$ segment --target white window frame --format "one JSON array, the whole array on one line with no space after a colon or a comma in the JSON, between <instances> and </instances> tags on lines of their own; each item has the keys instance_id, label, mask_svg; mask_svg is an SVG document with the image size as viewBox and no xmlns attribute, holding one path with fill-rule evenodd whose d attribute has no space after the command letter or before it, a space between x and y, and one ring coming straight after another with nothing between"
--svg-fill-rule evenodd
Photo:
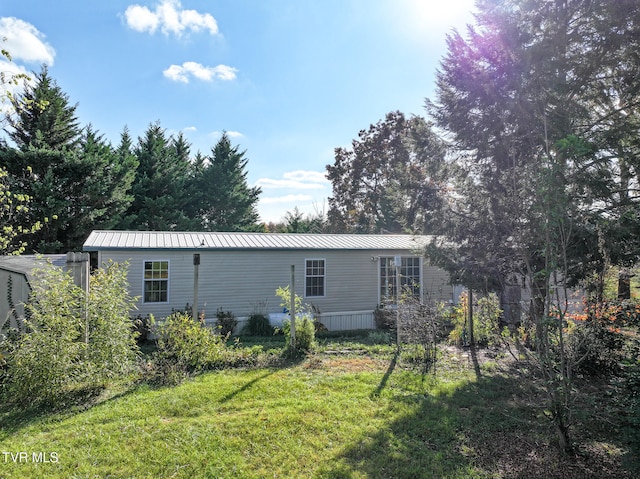
<instances>
[{"instance_id":1,"label":"white window frame","mask_svg":"<svg viewBox=\"0 0 640 479\"><path fill-rule=\"evenodd\" d=\"M396 270L394 265L392 268L392 272L390 276L391 280L388 284L394 293L390 296L384 295L382 291L383 285L383 277L382 273L383 263L385 263L385 267L389 267L388 265L394 261L395 256L381 256L377 259L379 263L377 268L378 284L378 304L384 304L388 306L396 306L396 293L395 295L396 285L395 277L396 275ZM418 280L417 285L418 291L415 297L421 301L423 297L423 290L422 286L423 282L423 262L422 257L413 255L401 255L402 265L400 269L401 279L401 289L407 284L402 284L402 279L407 277L403 272L403 268L406 274L407 264L408 260L418 261Z\"/></svg>"},{"instance_id":2,"label":"white window frame","mask_svg":"<svg viewBox=\"0 0 640 479\"><path fill-rule=\"evenodd\" d=\"M305 258L304 263L304 298L321 298L326 297L327 291L327 263L326 258ZM307 279L309 278L322 278L322 295L308 295L308 288ZM307 275L308 267L308 261L322 261L323 275ZM315 285L310 288L316 288L319 286Z\"/></svg>"},{"instance_id":3,"label":"white window frame","mask_svg":"<svg viewBox=\"0 0 640 479\"><path fill-rule=\"evenodd\" d=\"M171 271L170 262L168 259L164 258L165 259L144 259L142 263L142 302L145 304L168 304L170 296L170 269ZM147 281L155 281L153 280L160 281L165 280L166 282L166 301L147 301L146 296L146 285ZM157 279L152 278L148 279L145 277L146 267L147 263L167 263L167 275L166 280L163 278Z\"/></svg>"}]
</instances>

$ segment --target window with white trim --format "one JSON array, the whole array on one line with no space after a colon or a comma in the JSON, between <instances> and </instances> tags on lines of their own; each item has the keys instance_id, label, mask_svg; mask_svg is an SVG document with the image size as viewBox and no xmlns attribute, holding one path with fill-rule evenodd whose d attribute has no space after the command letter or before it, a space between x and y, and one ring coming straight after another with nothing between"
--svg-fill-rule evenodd
<instances>
[{"instance_id":1,"label":"window with white trim","mask_svg":"<svg viewBox=\"0 0 640 479\"><path fill-rule=\"evenodd\" d=\"M321 297L325 296L325 259L307 259L305 262L305 297Z\"/></svg>"},{"instance_id":2,"label":"window with white trim","mask_svg":"<svg viewBox=\"0 0 640 479\"><path fill-rule=\"evenodd\" d=\"M145 303L168 302L169 270L169 265L168 261L144 261L144 294L143 299Z\"/></svg>"},{"instance_id":3,"label":"window with white trim","mask_svg":"<svg viewBox=\"0 0 640 479\"><path fill-rule=\"evenodd\" d=\"M419 299L421 295L420 285L421 275L421 257L402 257L400 268L400 286L402 295L410 295L411 297ZM380 257L380 302L383 304L395 304L397 299L396 278L396 268L394 262L394 257Z\"/></svg>"}]
</instances>

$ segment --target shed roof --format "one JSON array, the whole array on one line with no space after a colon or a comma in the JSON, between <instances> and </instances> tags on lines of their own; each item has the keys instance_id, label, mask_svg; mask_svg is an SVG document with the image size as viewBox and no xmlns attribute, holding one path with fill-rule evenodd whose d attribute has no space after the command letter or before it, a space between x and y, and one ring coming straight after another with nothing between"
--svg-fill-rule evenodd
<instances>
[{"instance_id":1,"label":"shed roof","mask_svg":"<svg viewBox=\"0 0 640 479\"><path fill-rule=\"evenodd\" d=\"M95 251L119 249L164 249L212 250L227 249L239 250L243 249L278 250L413 250L424 247L433 237L394 234L388 235L322 234L211 232L172 232L150 231L104 231L98 230L92 232L84 244L83 251Z\"/></svg>"},{"instance_id":2,"label":"shed roof","mask_svg":"<svg viewBox=\"0 0 640 479\"><path fill-rule=\"evenodd\" d=\"M50 263L56 266L63 267L66 265L66 254L49 254L47 255L14 255L0 256L0 269L25 275L29 280L34 269L42 267L48 263Z\"/></svg>"}]
</instances>

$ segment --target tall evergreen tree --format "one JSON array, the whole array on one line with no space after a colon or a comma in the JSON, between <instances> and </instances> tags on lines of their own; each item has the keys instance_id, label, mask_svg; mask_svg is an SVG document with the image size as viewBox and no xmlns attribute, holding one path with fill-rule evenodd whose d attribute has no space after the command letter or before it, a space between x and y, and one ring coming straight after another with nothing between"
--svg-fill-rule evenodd
<instances>
[{"instance_id":1,"label":"tall evergreen tree","mask_svg":"<svg viewBox=\"0 0 640 479\"><path fill-rule=\"evenodd\" d=\"M112 149L90 126L83 131L79 129L74 106L69 106L68 97L48 74L44 68L33 86L28 86L23 96L17 95L12 98L17 114L7 119L11 127L7 132L16 145L16 149L4 144L0 149L0 158L10 175L11 189L30 198L30 208L15 219L24 225L35 224L42 220L42 228L34 234L26 235L23 240L27 242L27 251L46 253L62 252L80 248L90 231L95 228L111 227L130 200L127 195L135 165L130 158L120 158ZM43 109L30 107L35 101L45 105Z\"/></svg>"},{"instance_id":2,"label":"tall evergreen tree","mask_svg":"<svg viewBox=\"0 0 640 479\"><path fill-rule=\"evenodd\" d=\"M628 233L638 226L640 199L631 176L637 172L634 155L637 145L638 94L640 61L637 51L640 28L640 6L636 1L578 0L479 0L476 26L469 27L466 38L456 32L448 36L448 52L438 73L436 102L427 104L430 112L451 140L456 174L449 180L453 190L448 202L450 219L444 227L451 244L456 245L450 257L440 249L433 255L469 286L502 289L513 276L526 276L532 298L527 316L535 327L535 351L548 395L547 407L551 412L563 453L571 448L571 359L564 344L566 304L549 294L555 289L554 273L559 271L564 279L578 279L602 267L605 257L626 261L640 258L638 247L624 251L625 241L637 246L637 239ZM626 231L617 226L617 219L631 213Z\"/></svg>"},{"instance_id":3,"label":"tall evergreen tree","mask_svg":"<svg viewBox=\"0 0 640 479\"><path fill-rule=\"evenodd\" d=\"M45 148L53 150L73 150L80 140L81 130L75 111L78 105L70 106L68 97L50 76L45 65L35 77L33 84L26 84L24 93L11 97L11 102L16 113L16 117L7 115L6 120L9 126L8 134L20 150L24 151L30 147L37 148ZM34 108L33 105L42 105L42 108ZM37 169L37 164L31 167Z\"/></svg>"},{"instance_id":4,"label":"tall evergreen tree","mask_svg":"<svg viewBox=\"0 0 640 479\"><path fill-rule=\"evenodd\" d=\"M188 216L190 164L189 157L189 145L181 134L176 138L168 137L158 122L150 125L133 150L139 164L132 187L133 202L124 216L121 227L136 230L193 230L196 223Z\"/></svg>"},{"instance_id":5,"label":"tall evergreen tree","mask_svg":"<svg viewBox=\"0 0 640 479\"><path fill-rule=\"evenodd\" d=\"M463 280L473 283L502 283L512 272L524 270L523 253L533 270L544 268L544 261L536 252L542 251L539 234L547 220L540 181L549 178L548 171L553 170L558 184L572 200L564 216L571 221L574 238L569 246L573 264L573 277L578 278L602 264L603 255L598 240L598 232L608 231L616 239L616 231L634 242L631 221L625 235L611 219L637 209L637 195L628 178L639 170L634 165L637 131L634 127L638 112L638 55L629 51L639 44L640 16L637 2L623 1L614 5L607 1L565 0L542 2L528 0L478 1L477 25L470 27L466 38L456 31L448 36L448 52L438 73L437 98L428 108L438 126L446 132L456 153L455 170L459 173L451 180L457 194L450 196L449 220L443 226L450 237L460 244L459 256L451 265ZM623 252L624 241L611 241L606 247L608 257L630 256ZM623 197L627 206L621 209Z\"/></svg>"},{"instance_id":6,"label":"tall evergreen tree","mask_svg":"<svg viewBox=\"0 0 640 479\"><path fill-rule=\"evenodd\" d=\"M239 146L232 146L229 136L225 132L212 150L212 155L206 158L206 162L201 175L196 179L195 188L200 193L197 214L203 229L209 231L249 231L257 229L259 217L256 206L261 191L260 187L249 187L247 180L247 173L246 169L248 161L245 157L245 151L239 151ZM202 165L202 161L196 161L196 165Z\"/></svg>"}]
</instances>

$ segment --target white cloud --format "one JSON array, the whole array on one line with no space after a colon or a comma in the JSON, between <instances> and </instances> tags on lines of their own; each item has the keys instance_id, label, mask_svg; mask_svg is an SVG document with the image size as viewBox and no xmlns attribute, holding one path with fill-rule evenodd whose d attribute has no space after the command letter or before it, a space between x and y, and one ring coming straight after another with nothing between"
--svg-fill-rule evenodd
<instances>
[{"instance_id":1,"label":"white cloud","mask_svg":"<svg viewBox=\"0 0 640 479\"><path fill-rule=\"evenodd\" d=\"M180 131L187 132L193 132L197 131L197 127L193 126L187 126L189 127L182 128L182 130Z\"/></svg>"},{"instance_id":2,"label":"white cloud","mask_svg":"<svg viewBox=\"0 0 640 479\"><path fill-rule=\"evenodd\" d=\"M2 48L6 50L11 54L14 61L21 61L29 63L37 63L49 65L53 65L56 52L53 47L45 41L45 35L41 33L38 29L31 24L14 17L4 17L0 19L0 38L5 39L2 43Z\"/></svg>"},{"instance_id":3,"label":"white cloud","mask_svg":"<svg viewBox=\"0 0 640 479\"><path fill-rule=\"evenodd\" d=\"M298 208L304 214L316 214L322 209L317 205L324 205L330 190L330 183L322 171L302 170L283 172L280 178L260 178L254 185L262 188L263 192L268 191L272 196L261 196L258 208L262 221L271 221L275 222L282 221L286 212Z\"/></svg>"},{"instance_id":4,"label":"white cloud","mask_svg":"<svg viewBox=\"0 0 640 479\"><path fill-rule=\"evenodd\" d=\"M172 34L180 38L186 32L195 32L206 31L213 35L219 34L217 23L215 19L211 14L205 13L200 13L195 10L184 10L179 0L163 0L152 10L145 6L137 5L130 5L125 11L124 15L127 26L136 31L154 33L159 29L163 34L168 36Z\"/></svg>"},{"instance_id":5,"label":"white cloud","mask_svg":"<svg viewBox=\"0 0 640 479\"><path fill-rule=\"evenodd\" d=\"M286 172L282 175L283 179L262 178L256 181L256 185L264 189L295 189L300 190L319 189L323 189L328 185L328 181L322 172L314 171L297 170L290 172Z\"/></svg>"},{"instance_id":6,"label":"white cloud","mask_svg":"<svg viewBox=\"0 0 640 479\"><path fill-rule=\"evenodd\" d=\"M175 82L189 83L191 77L193 78L208 82L216 80L227 81L235 80L237 69L224 65L219 65L215 67L208 67L196 62L186 62L181 65L172 65L163 72L164 76Z\"/></svg>"},{"instance_id":7,"label":"white cloud","mask_svg":"<svg viewBox=\"0 0 640 479\"><path fill-rule=\"evenodd\" d=\"M134 30L141 32L149 31L150 33L154 33L160 22L159 17L154 13L150 11L147 7L138 5L133 5L128 7L125 13L125 18L128 26Z\"/></svg>"},{"instance_id":8,"label":"white cloud","mask_svg":"<svg viewBox=\"0 0 640 479\"><path fill-rule=\"evenodd\" d=\"M294 170L296 171L286 172L283 175L284 178L292 180L304 181L318 183L330 183L324 172L304 170Z\"/></svg>"},{"instance_id":9,"label":"white cloud","mask_svg":"<svg viewBox=\"0 0 640 479\"><path fill-rule=\"evenodd\" d=\"M265 204L273 204L290 203L310 201L313 200L313 197L309 195L297 194L290 194L285 196L275 197L266 197L260 198L260 203Z\"/></svg>"}]
</instances>

